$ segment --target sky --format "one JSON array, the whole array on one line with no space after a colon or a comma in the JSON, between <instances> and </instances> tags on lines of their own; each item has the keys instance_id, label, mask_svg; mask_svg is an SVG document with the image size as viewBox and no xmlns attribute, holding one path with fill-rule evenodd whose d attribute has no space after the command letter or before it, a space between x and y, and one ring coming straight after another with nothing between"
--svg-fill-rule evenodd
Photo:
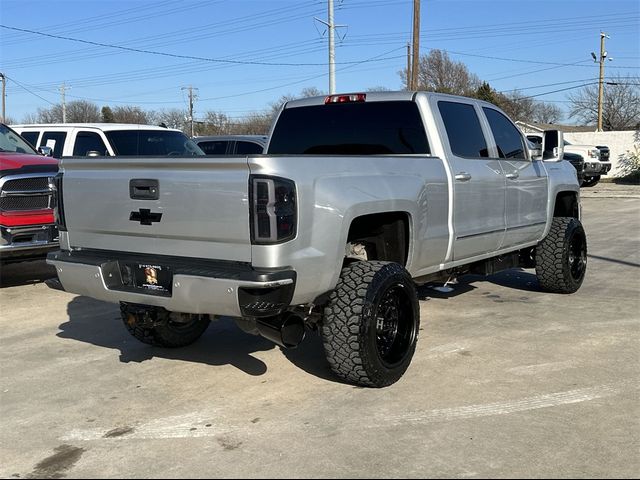
<instances>
[{"instance_id":1,"label":"sky","mask_svg":"<svg viewBox=\"0 0 640 480\"><path fill-rule=\"evenodd\" d=\"M329 88L327 31L321 20L327 21L329 0L0 0L0 72L6 76L6 115L15 123L61 102L61 85L67 101L87 100L100 106L138 106L146 110L188 109L188 88L195 94L194 115L196 121L212 110L236 119L266 109L284 95L298 96L304 88L314 87L326 93ZM520 93L568 109L567 95L579 86L598 81L599 70L590 53L599 53L601 30L607 34L605 76L640 76L640 0L421 0L420 53L425 55L431 49L445 50L453 60L464 62L471 71L502 93L518 88ZM407 43L411 41L413 0L334 0L336 81L336 92L356 92L379 87L399 91L403 86L398 72L407 66Z\"/></svg>"}]
</instances>

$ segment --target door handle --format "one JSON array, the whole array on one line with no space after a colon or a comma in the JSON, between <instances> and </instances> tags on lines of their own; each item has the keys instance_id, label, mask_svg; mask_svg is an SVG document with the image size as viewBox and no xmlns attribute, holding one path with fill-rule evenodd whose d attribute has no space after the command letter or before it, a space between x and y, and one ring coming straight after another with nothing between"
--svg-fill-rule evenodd
<instances>
[{"instance_id":1,"label":"door handle","mask_svg":"<svg viewBox=\"0 0 640 480\"><path fill-rule=\"evenodd\" d=\"M509 173L505 175L507 179L515 179L519 178L519 173L517 172L512 172L514 173Z\"/></svg>"},{"instance_id":2,"label":"door handle","mask_svg":"<svg viewBox=\"0 0 640 480\"><path fill-rule=\"evenodd\" d=\"M470 174L466 172L461 172L455 175L455 179L458 181L464 182L468 181L472 178L471 174Z\"/></svg>"},{"instance_id":3,"label":"door handle","mask_svg":"<svg viewBox=\"0 0 640 480\"><path fill-rule=\"evenodd\" d=\"M130 198L140 200L159 200L159 181L155 179L132 179L129 183Z\"/></svg>"}]
</instances>

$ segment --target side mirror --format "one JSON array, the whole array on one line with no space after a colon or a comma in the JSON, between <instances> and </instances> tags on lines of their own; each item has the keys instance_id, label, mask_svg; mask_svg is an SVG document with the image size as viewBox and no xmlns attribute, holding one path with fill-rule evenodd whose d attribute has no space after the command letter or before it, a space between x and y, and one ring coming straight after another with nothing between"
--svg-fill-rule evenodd
<instances>
[{"instance_id":1,"label":"side mirror","mask_svg":"<svg viewBox=\"0 0 640 480\"><path fill-rule=\"evenodd\" d=\"M543 132L542 149L542 157L543 161L556 162L563 160L564 150L563 132L559 130L547 130Z\"/></svg>"},{"instance_id":2,"label":"side mirror","mask_svg":"<svg viewBox=\"0 0 640 480\"><path fill-rule=\"evenodd\" d=\"M53 150L51 147L42 145L44 146L37 147L39 148L37 149L38 153L44 156L51 157L53 156Z\"/></svg>"},{"instance_id":3,"label":"side mirror","mask_svg":"<svg viewBox=\"0 0 640 480\"><path fill-rule=\"evenodd\" d=\"M538 160L542 159L542 151L541 146L535 146L529 149L531 158L534 160Z\"/></svg>"}]
</instances>

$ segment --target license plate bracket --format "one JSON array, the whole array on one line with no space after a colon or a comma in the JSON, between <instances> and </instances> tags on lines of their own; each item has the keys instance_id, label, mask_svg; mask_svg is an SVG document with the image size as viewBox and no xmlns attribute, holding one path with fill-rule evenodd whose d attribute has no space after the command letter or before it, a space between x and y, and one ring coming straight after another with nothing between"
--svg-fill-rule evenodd
<instances>
[{"instance_id":1,"label":"license plate bracket","mask_svg":"<svg viewBox=\"0 0 640 480\"><path fill-rule=\"evenodd\" d=\"M128 263L121 266L121 275L124 286L132 287L149 293L163 295L171 294L173 279L173 273L170 267L162 265L146 263Z\"/></svg>"}]
</instances>

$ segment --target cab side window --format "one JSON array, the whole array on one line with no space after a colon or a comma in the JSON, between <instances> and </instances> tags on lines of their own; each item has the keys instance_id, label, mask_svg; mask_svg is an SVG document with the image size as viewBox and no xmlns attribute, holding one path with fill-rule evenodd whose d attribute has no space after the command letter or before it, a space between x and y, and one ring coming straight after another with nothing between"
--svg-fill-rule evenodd
<instances>
[{"instance_id":1,"label":"cab side window","mask_svg":"<svg viewBox=\"0 0 640 480\"><path fill-rule=\"evenodd\" d=\"M489 157L487 145L478 116L473 105L464 103L444 101L438 101L438 108L446 130L451 150L453 154L460 157L473 158L482 158Z\"/></svg>"},{"instance_id":2,"label":"cab side window","mask_svg":"<svg viewBox=\"0 0 640 480\"><path fill-rule=\"evenodd\" d=\"M198 146L204 151L206 155L224 155L227 151L228 144L231 142L227 141L203 141L198 143Z\"/></svg>"},{"instance_id":3,"label":"cab side window","mask_svg":"<svg viewBox=\"0 0 640 480\"><path fill-rule=\"evenodd\" d=\"M259 154L263 153L263 147L257 143L242 141L236 141L236 154Z\"/></svg>"},{"instance_id":4,"label":"cab side window","mask_svg":"<svg viewBox=\"0 0 640 480\"><path fill-rule=\"evenodd\" d=\"M20 135L29 143L29 144L35 148L37 143L38 137L40 132L36 131L31 131L33 132L25 132Z\"/></svg>"},{"instance_id":5,"label":"cab side window","mask_svg":"<svg viewBox=\"0 0 640 480\"><path fill-rule=\"evenodd\" d=\"M109 155L105 144L100 135L94 132L82 131L77 133L73 153L74 156L88 156L89 152L96 152L101 156L107 156Z\"/></svg>"},{"instance_id":6,"label":"cab side window","mask_svg":"<svg viewBox=\"0 0 640 480\"><path fill-rule=\"evenodd\" d=\"M499 158L527 160L522 137L517 129L509 119L499 112L491 108L483 107L483 110L487 118L497 146Z\"/></svg>"},{"instance_id":7,"label":"cab side window","mask_svg":"<svg viewBox=\"0 0 640 480\"><path fill-rule=\"evenodd\" d=\"M50 132L45 131L40 142L40 146L50 146L53 150L53 157L57 158L61 158L63 151L63 149L67 134L66 132Z\"/></svg>"}]
</instances>

